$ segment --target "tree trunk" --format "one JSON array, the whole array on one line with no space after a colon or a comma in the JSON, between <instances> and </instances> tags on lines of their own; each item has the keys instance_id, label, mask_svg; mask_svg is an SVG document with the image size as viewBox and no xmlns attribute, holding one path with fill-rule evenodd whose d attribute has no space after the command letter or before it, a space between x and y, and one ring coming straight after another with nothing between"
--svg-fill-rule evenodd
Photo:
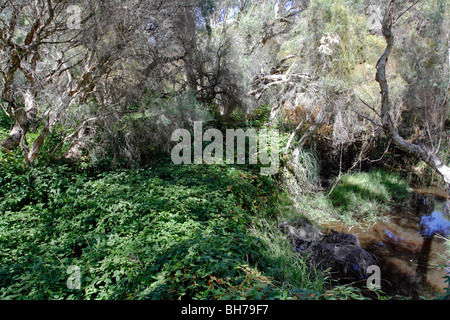
<instances>
[{"instance_id":1,"label":"tree trunk","mask_svg":"<svg viewBox=\"0 0 450 320\"><path fill-rule=\"evenodd\" d=\"M44 142L46 138L50 132L50 128L46 125L41 131L40 135L38 137L33 144L31 149L28 153L26 157L25 162L28 164L32 164L36 158L40 149L44 143Z\"/></svg>"},{"instance_id":2,"label":"tree trunk","mask_svg":"<svg viewBox=\"0 0 450 320\"><path fill-rule=\"evenodd\" d=\"M20 145L24 150L26 143L25 137L30 127L30 126L34 126L35 119L37 114L37 109L34 97L28 90L23 96L24 100L24 108L9 102L11 111L11 115L14 120L15 118L15 125L11 130L8 136L1 144L2 147L8 150L12 150Z\"/></svg>"},{"instance_id":3,"label":"tree trunk","mask_svg":"<svg viewBox=\"0 0 450 320\"><path fill-rule=\"evenodd\" d=\"M23 130L19 122L16 120L14 127L11 130L7 138L2 141L1 145L4 149L8 150L12 150L19 146L20 143L25 135Z\"/></svg>"},{"instance_id":4,"label":"tree trunk","mask_svg":"<svg viewBox=\"0 0 450 320\"><path fill-rule=\"evenodd\" d=\"M413 155L426 163L442 176L448 192L448 199L450 199L450 167L443 164L439 157L425 146L418 145L407 141L402 137L400 135L395 127L390 114L389 88L386 77L386 66L394 45L394 36L392 31L392 27L394 19L394 12L395 0L391 0L385 14L382 28L382 32L387 44L386 48L377 63L376 81L379 83L381 91L381 115L380 113L383 128L388 137L391 138L397 147L402 150Z\"/></svg>"},{"instance_id":5,"label":"tree trunk","mask_svg":"<svg viewBox=\"0 0 450 320\"><path fill-rule=\"evenodd\" d=\"M93 132L93 130L89 127L83 127L83 128L79 130L77 134L77 138L73 140L71 145L68 150L65 154L64 157L67 159L75 160L79 159L82 155L84 150L87 150L87 140L92 136Z\"/></svg>"},{"instance_id":6,"label":"tree trunk","mask_svg":"<svg viewBox=\"0 0 450 320\"><path fill-rule=\"evenodd\" d=\"M13 111L13 119L15 119L15 123L8 136L1 144L2 147L8 150L12 150L16 148L24 142L25 136L28 131L29 127L29 123L26 112L23 108L18 108Z\"/></svg>"}]
</instances>

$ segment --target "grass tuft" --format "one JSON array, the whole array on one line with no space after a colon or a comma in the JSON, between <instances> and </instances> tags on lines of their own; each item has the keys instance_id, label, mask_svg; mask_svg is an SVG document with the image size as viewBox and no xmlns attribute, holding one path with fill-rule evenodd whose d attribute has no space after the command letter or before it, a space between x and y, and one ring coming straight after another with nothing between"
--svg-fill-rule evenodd
<instances>
[{"instance_id":1,"label":"grass tuft","mask_svg":"<svg viewBox=\"0 0 450 320\"><path fill-rule=\"evenodd\" d=\"M369 172L362 172L347 174L341 177L339 182L330 194L330 199L333 205L339 209L344 215L344 219L376 219L384 212L391 209L393 204L406 199L409 195L410 191L407 183L398 176L398 175L378 170L374 170Z\"/></svg>"}]
</instances>

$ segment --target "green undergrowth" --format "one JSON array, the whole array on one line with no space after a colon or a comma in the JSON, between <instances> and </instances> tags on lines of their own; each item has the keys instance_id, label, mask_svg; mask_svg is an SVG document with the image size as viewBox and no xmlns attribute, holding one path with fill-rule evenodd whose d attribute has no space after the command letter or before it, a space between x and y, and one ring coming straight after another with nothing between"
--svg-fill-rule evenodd
<instances>
[{"instance_id":1,"label":"green undergrowth","mask_svg":"<svg viewBox=\"0 0 450 320\"><path fill-rule=\"evenodd\" d=\"M396 174L378 170L373 170L369 172L360 172L345 174L341 176L329 190L320 190L312 192L301 192L293 199L285 199L280 206L278 215L279 219L289 221L297 219L299 215L306 217L319 225L327 225L332 222L345 223L356 225L363 223L374 222L382 217L396 206L405 203L410 194L410 189L406 181Z\"/></svg>"},{"instance_id":2,"label":"green undergrowth","mask_svg":"<svg viewBox=\"0 0 450 320\"><path fill-rule=\"evenodd\" d=\"M276 183L270 178L231 166L210 166L198 165L178 166L163 161L145 169L123 170L90 173L65 165L25 168L16 155L3 153L0 162L0 299L287 299L302 299L319 297L325 286L325 276L311 269L296 254L271 218L276 210ZM67 274L68 266L77 266L80 271L79 289L73 287L73 274Z\"/></svg>"},{"instance_id":3,"label":"green undergrowth","mask_svg":"<svg viewBox=\"0 0 450 320\"><path fill-rule=\"evenodd\" d=\"M406 181L396 174L378 170L373 170L369 172L359 172L343 175L329 194L329 198L333 206L338 209L340 218L345 221L365 221L376 220L386 212L392 209L394 205L403 203L409 196L410 190Z\"/></svg>"},{"instance_id":4,"label":"green undergrowth","mask_svg":"<svg viewBox=\"0 0 450 320\"><path fill-rule=\"evenodd\" d=\"M8 129L10 125L10 121L8 117L6 115L3 110L0 109L0 141L3 141L8 135Z\"/></svg>"}]
</instances>

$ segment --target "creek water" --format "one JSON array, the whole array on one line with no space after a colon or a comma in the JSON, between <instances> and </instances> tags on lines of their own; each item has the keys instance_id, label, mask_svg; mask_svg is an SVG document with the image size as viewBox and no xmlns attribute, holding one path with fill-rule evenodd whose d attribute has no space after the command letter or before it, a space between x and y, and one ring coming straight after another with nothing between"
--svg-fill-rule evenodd
<instances>
[{"instance_id":1,"label":"creek water","mask_svg":"<svg viewBox=\"0 0 450 320\"><path fill-rule=\"evenodd\" d=\"M448 248L442 236L450 236L450 214L445 207L447 196L446 190L438 188L418 188L413 190L407 203L397 207L393 210L385 213L381 219L374 224L360 223L357 227L336 223L323 226L327 229L354 234L358 236L361 247L376 256L381 270L381 289L386 293L393 296L400 295L415 298L433 298L442 293L447 286L444 277L450 273L450 261L445 257L445 253Z\"/></svg>"}]
</instances>

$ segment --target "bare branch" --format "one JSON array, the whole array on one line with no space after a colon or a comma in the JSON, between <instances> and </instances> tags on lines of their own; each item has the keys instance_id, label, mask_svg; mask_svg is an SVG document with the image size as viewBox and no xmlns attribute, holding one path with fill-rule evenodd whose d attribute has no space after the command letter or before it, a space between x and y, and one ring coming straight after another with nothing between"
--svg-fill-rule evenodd
<instances>
[{"instance_id":1,"label":"bare branch","mask_svg":"<svg viewBox=\"0 0 450 320\"><path fill-rule=\"evenodd\" d=\"M367 107L371 110L380 118L381 118L380 114L371 106L361 98L358 99Z\"/></svg>"},{"instance_id":2,"label":"bare branch","mask_svg":"<svg viewBox=\"0 0 450 320\"><path fill-rule=\"evenodd\" d=\"M416 0L416 2L414 3L400 14L395 20L394 22L395 22L401 18L404 14L412 8L419 2L422 0Z\"/></svg>"},{"instance_id":3,"label":"bare branch","mask_svg":"<svg viewBox=\"0 0 450 320\"><path fill-rule=\"evenodd\" d=\"M368 117L365 116L354 110L353 110L357 115L369 121L374 125L378 127L384 128L383 127L383 125L378 123L377 123L373 120Z\"/></svg>"}]
</instances>

